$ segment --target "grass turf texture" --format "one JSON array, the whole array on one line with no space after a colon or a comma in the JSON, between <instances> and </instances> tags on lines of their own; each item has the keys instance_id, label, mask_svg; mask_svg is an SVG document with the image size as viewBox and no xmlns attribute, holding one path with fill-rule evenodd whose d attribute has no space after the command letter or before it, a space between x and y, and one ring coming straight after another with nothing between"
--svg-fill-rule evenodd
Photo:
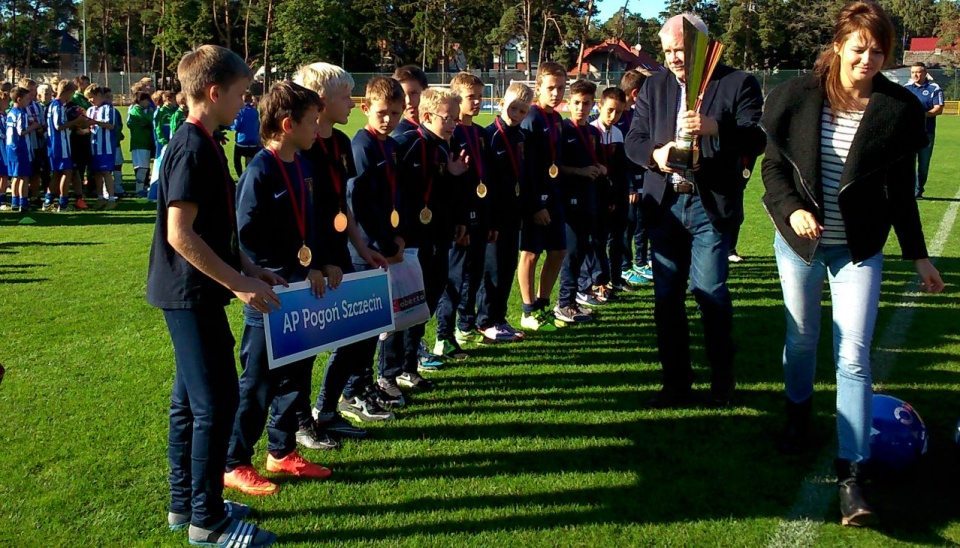
<instances>
[{"instance_id":1,"label":"grass turf texture","mask_svg":"<svg viewBox=\"0 0 960 548\"><path fill-rule=\"evenodd\" d=\"M438 391L422 395L391 424L370 427L374 440L346 443L339 452L303 452L335 472L326 482L285 481L280 495L256 500L227 490L227 497L254 505L256 522L279 535L285 545L310 546L326 543L393 545L764 545L793 505L813 458L784 458L773 452L773 438L783 420L780 358L784 329L780 290L772 250L772 227L760 204L759 168L746 192L746 217L738 250L748 259L730 270L736 317L738 405L729 409L645 410L644 405L659 384L650 286L601 311L597 322L551 334L532 334L521 344L472 348L473 360L431 375L442 384ZM167 406L174 368L171 344L160 313L144 301L146 267L155 210L147 201L126 199L116 211L67 214L32 213L38 224L19 227L16 214L0 214L0 360L9 370L0 389L0 544L13 546L86 545L182 546L185 535L165 530ZM956 332L960 226L954 226L938 264L948 285L947 294L923 297L888 381L878 388L912 402L926 421L932 442L925 466L908 478L874 483L869 492L885 521L879 532L840 528L835 496L815 528L819 545L951 544L960 542L958 481L951 433L957 417L960 340ZM960 118L942 118L927 196L919 206L929 242L954 198L960 162ZM824 312L815 421L825 446L834 438L834 377L831 356L829 308ZM897 312L901 294L916 284L911 264L897 259L898 247L891 236L877 337ZM700 381L706 380L700 323L693 320L694 359ZM236 303L228 310L238 341L241 328L240 307ZM519 325L519 291L513 291L512 321ZM348 134L363 126L362 115L354 110ZM266 451L262 442L255 458L261 470ZM128 189L133 176L129 163L124 167Z\"/></svg>"}]
</instances>

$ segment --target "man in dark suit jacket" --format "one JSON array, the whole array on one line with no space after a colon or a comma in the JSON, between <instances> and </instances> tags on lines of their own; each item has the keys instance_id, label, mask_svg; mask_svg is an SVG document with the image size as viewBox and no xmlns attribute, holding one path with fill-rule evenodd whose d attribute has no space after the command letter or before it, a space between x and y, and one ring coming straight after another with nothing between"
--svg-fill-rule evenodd
<instances>
[{"instance_id":1,"label":"man in dark suit jacket","mask_svg":"<svg viewBox=\"0 0 960 548\"><path fill-rule=\"evenodd\" d=\"M761 155L766 141L759 124L762 106L762 93L758 82L750 75L720 64L716 69L703 96L700 112L687 111L682 83L685 77L682 28L685 18L706 34L706 25L694 15L684 14L669 18L659 33L668 69L648 78L638 96L633 120L624 146L630 160L648 169L644 179L644 219L649 228L653 254L654 292L658 350L663 369L663 388L651 402L654 407L672 407L688 403L693 377L685 302L687 285L692 289L704 322L706 354L712 368L711 399L717 405L728 405L734 392L731 296L727 288L729 240L725 237L736 225L742 212L743 157ZM699 142L699 167L694 171L676 172L667 166L667 158L681 131L695 135Z\"/></svg>"}]
</instances>

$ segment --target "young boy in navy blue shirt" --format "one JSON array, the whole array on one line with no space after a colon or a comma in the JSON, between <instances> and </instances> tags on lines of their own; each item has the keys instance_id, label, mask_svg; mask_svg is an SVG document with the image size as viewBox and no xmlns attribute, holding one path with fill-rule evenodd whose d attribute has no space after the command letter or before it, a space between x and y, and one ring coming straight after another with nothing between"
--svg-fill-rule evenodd
<instances>
[{"instance_id":1,"label":"young boy in navy blue shirt","mask_svg":"<svg viewBox=\"0 0 960 548\"><path fill-rule=\"evenodd\" d=\"M487 167L492 203L491 208L496 213L491 216L492 227L498 231L496 241L487 244L483 279L477 295L478 312L477 319L479 328L487 338L505 342L519 340L524 336L523 332L512 327L507 320L508 301L517 267L521 224L521 191L527 180L524 144L524 134L520 127L530 108L534 93L524 83L515 83L509 86L503 98L500 116L487 129Z\"/></svg>"},{"instance_id":2,"label":"young boy in navy blue shirt","mask_svg":"<svg viewBox=\"0 0 960 548\"><path fill-rule=\"evenodd\" d=\"M470 160L467 172L457 178L455 202L457 213L467 227L465 236L454 244L449 253L449 267L448 278L439 302L437 312L437 339L433 354L450 357L457 351L465 355L459 345L484 342L485 335L477 329L476 296L481 282L487 244L496 241L497 233L490 226L491 181L487 167L486 130L473 122L473 118L479 114L482 101L483 83L479 78L468 72L460 72L452 80L450 89L460 96L460 118L451 138L452 147L466 152ZM500 341L513 338L504 336Z\"/></svg>"},{"instance_id":3,"label":"young boy in navy blue shirt","mask_svg":"<svg viewBox=\"0 0 960 548\"><path fill-rule=\"evenodd\" d=\"M366 126L357 132L351 144L356 173L347 183L347 201L358 226L361 241L350 245L351 263L357 271L366 268L367 261L363 256L367 249L379 253L391 264L401 262L406 244L405 233L407 225L414 220L406 218L399 186L397 166L397 143L390 135L400 121L404 106L404 94L399 82L389 77L373 77L367 84L362 108L367 120ZM363 422L393 420L394 414L385 408L404 404L402 399L397 400L381 392L374 381L372 355L367 350L356 371L347 379L337 410L344 415ZM323 394L324 402L337 396Z\"/></svg>"},{"instance_id":4,"label":"young boy in navy blue shirt","mask_svg":"<svg viewBox=\"0 0 960 548\"><path fill-rule=\"evenodd\" d=\"M311 147L301 155L312 164L315 175L314 191L315 203L314 225L329 262L327 274L330 289L336 289L339 276L361 269L387 267L386 258L365 245L348 202L348 181L357 174L349 137L334 126L347 123L354 104L351 95L355 83L351 75L338 66L325 63L314 63L300 68L294 77L294 81L318 93L325 106L318 119L318 133ZM371 370L377 345L377 336L336 348L328 359L314 408L302 410L297 441L307 448L326 449L337 446L337 438L363 439L367 436L366 430L356 427L342 417L338 410L339 399L350 378ZM349 244L353 246L363 264L353 267Z\"/></svg>"},{"instance_id":5,"label":"young boy in navy blue shirt","mask_svg":"<svg viewBox=\"0 0 960 548\"><path fill-rule=\"evenodd\" d=\"M461 209L455 207L457 178L467 171L467 151L451 152L450 141L459 118L460 99L453 91L445 88L427 88L421 97L419 109L421 124L415 131L407 132L398 141L399 182L404 214L408 220L404 231L406 247L418 249L418 258L423 274L426 303L432 316L435 312L448 277L449 251L454 240L465 243L466 228ZM405 330L390 333L380 347L378 387L397 402L404 402L399 386L429 391L436 385L419 374L418 350L425 331L425 324L417 324Z\"/></svg>"},{"instance_id":6,"label":"young boy in navy blue shirt","mask_svg":"<svg viewBox=\"0 0 960 548\"><path fill-rule=\"evenodd\" d=\"M627 178L629 191L627 219L623 236L623 252L620 265L615 263L611 265L614 273L621 272L620 280L614 278L613 285L615 289L619 284L623 289L633 288L651 282L653 275L649 265L650 253L649 237L642 218L642 206L643 180L645 168L634 163L627 158ZM624 91L626 100L623 114L615 125L626 137L632 122L636 99L643 84L650 73L643 69L635 69L624 74L619 87Z\"/></svg>"},{"instance_id":7,"label":"young boy in navy blue shirt","mask_svg":"<svg viewBox=\"0 0 960 548\"><path fill-rule=\"evenodd\" d=\"M317 132L317 118L324 105L316 93L294 83L282 81L273 85L261 102L261 131L265 147L251 161L238 184L237 217L240 250L256 265L272 271L289 282L309 281L314 295L321 299L326 291L325 275L331 277L331 286L340 283L325 267L330 264L315 222L314 186L315 178L312 164L301 157L300 152L312 146ZM253 496L275 494L280 487L261 476L252 465L254 447L261 436L269 413L267 471L323 480L331 475L330 470L305 460L296 450L296 437L299 427L298 411L308 402L314 357L306 358L275 369L270 369L263 314L247 304L244 308L244 328L240 353L241 366L239 406L229 447L224 478L224 485Z\"/></svg>"},{"instance_id":8,"label":"young boy in navy blue shirt","mask_svg":"<svg viewBox=\"0 0 960 548\"><path fill-rule=\"evenodd\" d=\"M564 121L561 136L564 165L561 169L560 188L566 226L566 241L567 253L561 269L558 303L553 312L557 319L566 323L572 323L590 320L593 312L588 306L581 306L583 299L578 295L581 266L589 253L599 253L600 242L596 242L596 231L598 211L597 197L599 184L607 184L606 169L600 162L600 136L596 128L587 123L587 117L594 104L596 84L585 80L579 80L570 85L570 118Z\"/></svg>"},{"instance_id":9,"label":"young boy in navy blue shirt","mask_svg":"<svg viewBox=\"0 0 960 548\"><path fill-rule=\"evenodd\" d=\"M549 307L551 295L566 253L566 240L564 230L564 213L557 183L563 163L561 148L561 116L556 110L563 101L566 85L566 70L557 63L549 62L539 65L535 92L537 101L521 125L525 133L525 142L530 176L526 186L521 188L522 220L518 278L522 301L521 327L535 331L552 331L565 324L554 319L553 311ZM546 251L546 257L540 270L539 285L536 285L536 268L540 257Z\"/></svg>"},{"instance_id":10,"label":"young boy in navy blue shirt","mask_svg":"<svg viewBox=\"0 0 960 548\"><path fill-rule=\"evenodd\" d=\"M238 176L243 173L243 165L240 160L243 159L247 165L261 148L260 135L260 123L258 109L253 103L253 96L248 90L244 95L244 106L238 114L231 127L235 134L235 142L233 158L233 163L235 171Z\"/></svg>"},{"instance_id":11,"label":"young boy in navy blue shirt","mask_svg":"<svg viewBox=\"0 0 960 548\"><path fill-rule=\"evenodd\" d=\"M189 100L192 116L188 124L170 141L159 179L158 211L150 257L147 284L147 301L162 310L174 347L176 370L171 398L169 443L170 485L169 526L177 529L189 524L188 538L193 544L265 546L275 541L275 536L238 519L250 512L247 507L222 500L223 476L229 440L238 405L238 379L233 349L234 341L224 307L235 296L264 314L281 304L270 286L286 283L278 274L253 264L239 249L236 230L235 185L229 175L224 152L211 135L219 126L230 124L242 105L242 93L252 79L251 71L239 56L222 47L205 45L185 55L178 66L178 78Z\"/></svg>"},{"instance_id":12,"label":"young boy in navy blue shirt","mask_svg":"<svg viewBox=\"0 0 960 548\"><path fill-rule=\"evenodd\" d=\"M410 131L414 131L420 126L419 105L422 93L428 88L428 81L425 72L415 65L406 65L396 69L393 75L394 79L400 82L404 95L405 102L403 114L403 118L392 132L392 137L397 138Z\"/></svg>"}]
</instances>

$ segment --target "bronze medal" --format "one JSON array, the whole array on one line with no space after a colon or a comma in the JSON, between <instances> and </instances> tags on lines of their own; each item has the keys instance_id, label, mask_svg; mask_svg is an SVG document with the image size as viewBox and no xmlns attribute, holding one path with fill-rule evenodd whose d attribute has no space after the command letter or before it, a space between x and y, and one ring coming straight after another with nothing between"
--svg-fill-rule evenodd
<instances>
[{"instance_id":1,"label":"bronze medal","mask_svg":"<svg viewBox=\"0 0 960 548\"><path fill-rule=\"evenodd\" d=\"M310 249L304 244L299 250L297 255L300 263L302 266L306 267L310 265L312 261L312 253Z\"/></svg>"},{"instance_id":2,"label":"bronze medal","mask_svg":"<svg viewBox=\"0 0 960 548\"><path fill-rule=\"evenodd\" d=\"M400 222L400 218L399 214L395 208L391 213L390 218L390 223L393 228L397 228L399 226Z\"/></svg>"},{"instance_id":3,"label":"bronze medal","mask_svg":"<svg viewBox=\"0 0 960 548\"><path fill-rule=\"evenodd\" d=\"M744 168L742 175L744 179L749 179L751 175L751 173L749 169L748 168Z\"/></svg>"},{"instance_id":4,"label":"bronze medal","mask_svg":"<svg viewBox=\"0 0 960 548\"><path fill-rule=\"evenodd\" d=\"M347 229L348 223L347 217L341 210L335 217L333 223L334 227L336 231L342 233Z\"/></svg>"},{"instance_id":5,"label":"bronze medal","mask_svg":"<svg viewBox=\"0 0 960 548\"><path fill-rule=\"evenodd\" d=\"M419 217L422 224L427 225L432 221L433 215L431 210L426 206L420 211Z\"/></svg>"},{"instance_id":6,"label":"bronze medal","mask_svg":"<svg viewBox=\"0 0 960 548\"><path fill-rule=\"evenodd\" d=\"M488 192L487 186L481 181L476 188L476 192L479 198L485 198Z\"/></svg>"},{"instance_id":7,"label":"bronze medal","mask_svg":"<svg viewBox=\"0 0 960 548\"><path fill-rule=\"evenodd\" d=\"M559 174L559 169L556 164L552 164L549 168L549 176L552 178L557 178Z\"/></svg>"}]
</instances>

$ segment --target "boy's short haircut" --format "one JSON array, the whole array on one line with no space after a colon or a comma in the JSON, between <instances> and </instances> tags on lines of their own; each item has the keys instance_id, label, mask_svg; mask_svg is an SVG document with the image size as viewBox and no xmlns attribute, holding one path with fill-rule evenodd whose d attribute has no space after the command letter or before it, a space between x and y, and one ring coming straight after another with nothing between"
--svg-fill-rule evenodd
<instances>
[{"instance_id":1,"label":"boy's short haircut","mask_svg":"<svg viewBox=\"0 0 960 548\"><path fill-rule=\"evenodd\" d=\"M539 87L544 77L552 76L558 79L566 79L567 74L563 67L559 64L554 62L545 62L540 64L537 72L536 81L536 86Z\"/></svg>"},{"instance_id":2,"label":"boy's short haircut","mask_svg":"<svg viewBox=\"0 0 960 548\"><path fill-rule=\"evenodd\" d=\"M87 81L89 86L90 78L86 75L79 75L74 78L74 82L77 86L79 90L80 89L84 87L83 85L83 81Z\"/></svg>"},{"instance_id":3,"label":"boy's short haircut","mask_svg":"<svg viewBox=\"0 0 960 548\"><path fill-rule=\"evenodd\" d=\"M112 93L112 89L108 87L105 87L101 89L103 94L108 94Z\"/></svg>"},{"instance_id":4,"label":"boy's short haircut","mask_svg":"<svg viewBox=\"0 0 960 548\"><path fill-rule=\"evenodd\" d=\"M587 95L595 97L597 88L596 84L584 79L580 79L570 84L570 92L571 96L576 95Z\"/></svg>"},{"instance_id":5,"label":"boy's short haircut","mask_svg":"<svg viewBox=\"0 0 960 548\"><path fill-rule=\"evenodd\" d=\"M469 72L464 71L456 74L451 81L451 89L461 92L471 92L475 86L483 86L483 81L478 77Z\"/></svg>"},{"instance_id":6,"label":"boy's short haircut","mask_svg":"<svg viewBox=\"0 0 960 548\"><path fill-rule=\"evenodd\" d=\"M252 94L249 90L244 92L243 99L245 103L251 103L253 100L253 96Z\"/></svg>"},{"instance_id":7,"label":"boy's short haircut","mask_svg":"<svg viewBox=\"0 0 960 548\"><path fill-rule=\"evenodd\" d=\"M425 72L415 65L406 65L396 69L392 77L401 83L411 80L418 82L423 89L429 88L429 84Z\"/></svg>"},{"instance_id":8,"label":"boy's short haircut","mask_svg":"<svg viewBox=\"0 0 960 548\"><path fill-rule=\"evenodd\" d=\"M151 94L151 99L155 104L159 105L163 100L163 90L156 90Z\"/></svg>"},{"instance_id":9,"label":"boy's short haircut","mask_svg":"<svg viewBox=\"0 0 960 548\"><path fill-rule=\"evenodd\" d=\"M37 82L29 77L22 77L18 82L18 87L24 88L28 88L32 87L37 86Z\"/></svg>"},{"instance_id":10,"label":"boy's short haircut","mask_svg":"<svg viewBox=\"0 0 960 548\"><path fill-rule=\"evenodd\" d=\"M504 95L505 96L513 94L515 97L514 101L519 101L528 105L529 105L533 102L534 96L533 92L529 86L521 82L513 82L507 89Z\"/></svg>"},{"instance_id":11,"label":"boy's short haircut","mask_svg":"<svg viewBox=\"0 0 960 548\"><path fill-rule=\"evenodd\" d=\"M17 102L31 93L27 88L21 87L15 87L11 92L11 99L15 102Z\"/></svg>"},{"instance_id":12,"label":"boy's short haircut","mask_svg":"<svg viewBox=\"0 0 960 548\"><path fill-rule=\"evenodd\" d=\"M290 81L285 80L275 83L261 99L259 112L260 124L260 138L263 143L273 140L283 132L282 123L285 118L290 118L297 123L301 123L310 106L315 106L322 111L324 107L324 102L315 91L306 88Z\"/></svg>"},{"instance_id":13,"label":"boy's short haircut","mask_svg":"<svg viewBox=\"0 0 960 548\"><path fill-rule=\"evenodd\" d=\"M381 100L389 104L399 102L404 102L405 95L399 81L391 77L377 76L368 81L365 93L364 102L368 107L373 103Z\"/></svg>"},{"instance_id":14,"label":"boy's short haircut","mask_svg":"<svg viewBox=\"0 0 960 548\"><path fill-rule=\"evenodd\" d=\"M58 97L64 93L68 93L73 94L77 89L75 83L71 80L60 80L56 87L55 92Z\"/></svg>"},{"instance_id":15,"label":"boy's short haircut","mask_svg":"<svg viewBox=\"0 0 960 548\"><path fill-rule=\"evenodd\" d=\"M84 96L89 99L96 96L104 94L104 89L98 84L93 83L89 85L84 91Z\"/></svg>"},{"instance_id":16,"label":"boy's short haircut","mask_svg":"<svg viewBox=\"0 0 960 548\"><path fill-rule=\"evenodd\" d=\"M43 84L39 86L38 86L37 90L38 96L42 97L49 88L52 92L52 87L48 84Z\"/></svg>"},{"instance_id":17,"label":"boy's short haircut","mask_svg":"<svg viewBox=\"0 0 960 548\"><path fill-rule=\"evenodd\" d=\"M136 103L139 103L145 100L150 100L151 98L150 94L146 92L142 91L141 91L137 93L136 98Z\"/></svg>"},{"instance_id":18,"label":"boy's short haircut","mask_svg":"<svg viewBox=\"0 0 960 548\"><path fill-rule=\"evenodd\" d=\"M176 98L176 93L171 90L163 90L159 92L158 91L160 99L164 102Z\"/></svg>"},{"instance_id":19,"label":"boy's short haircut","mask_svg":"<svg viewBox=\"0 0 960 548\"><path fill-rule=\"evenodd\" d=\"M9 92L13 89L12 83L8 82L3 82L0 86L0 91Z\"/></svg>"},{"instance_id":20,"label":"boy's short haircut","mask_svg":"<svg viewBox=\"0 0 960 548\"><path fill-rule=\"evenodd\" d=\"M211 45L204 45L184 55L177 67L177 76L181 84L182 90L190 100L200 101L204 98L208 87L215 85L226 88L241 79L252 80L253 74L251 70L237 54L223 47Z\"/></svg>"},{"instance_id":21,"label":"boy's short haircut","mask_svg":"<svg viewBox=\"0 0 960 548\"><path fill-rule=\"evenodd\" d=\"M452 88L433 87L428 87L421 96L419 107L419 114L421 121L426 113L436 113L442 103L446 102L459 103L460 97Z\"/></svg>"},{"instance_id":22,"label":"boy's short haircut","mask_svg":"<svg viewBox=\"0 0 960 548\"><path fill-rule=\"evenodd\" d=\"M176 93L176 101L178 105L185 105L186 103L186 95L183 91Z\"/></svg>"},{"instance_id":23,"label":"boy's short haircut","mask_svg":"<svg viewBox=\"0 0 960 548\"><path fill-rule=\"evenodd\" d=\"M604 89L601 96L601 101L605 101L609 99L614 99L619 102L626 102L626 96L625 92L621 89L617 87L609 87Z\"/></svg>"},{"instance_id":24,"label":"boy's short haircut","mask_svg":"<svg viewBox=\"0 0 960 548\"><path fill-rule=\"evenodd\" d=\"M627 94L639 90L645 80L653 74L649 71L642 68L636 68L625 73L622 77L619 87Z\"/></svg>"},{"instance_id":25,"label":"boy's short haircut","mask_svg":"<svg viewBox=\"0 0 960 548\"><path fill-rule=\"evenodd\" d=\"M323 62L318 62L301 66L293 77L294 82L309 89L316 91L322 98L339 89L347 88L351 93L355 85L355 81L351 74L339 66Z\"/></svg>"}]
</instances>

